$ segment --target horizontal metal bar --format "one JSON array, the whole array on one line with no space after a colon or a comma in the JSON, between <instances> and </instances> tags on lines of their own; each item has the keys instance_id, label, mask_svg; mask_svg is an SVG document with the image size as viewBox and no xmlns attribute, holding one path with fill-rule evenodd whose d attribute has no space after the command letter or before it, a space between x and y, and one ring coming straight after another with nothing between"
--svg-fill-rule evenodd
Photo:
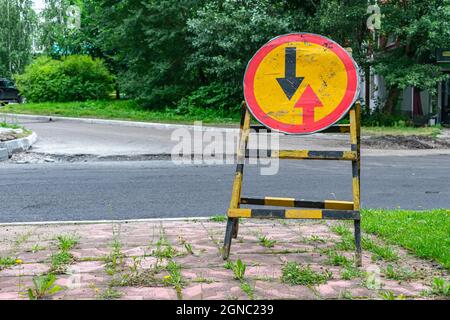
<instances>
[{"instance_id":1,"label":"horizontal metal bar","mask_svg":"<svg viewBox=\"0 0 450 320\"><path fill-rule=\"evenodd\" d=\"M353 151L325 151L303 150L281 150L277 151L271 151L271 157L277 157L281 159L299 159L320 160L357 160L357 153Z\"/></svg>"},{"instance_id":2,"label":"horizontal metal bar","mask_svg":"<svg viewBox=\"0 0 450 320\"><path fill-rule=\"evenodd\" d=\"M245 209L240 208L236 209L228 209L228 217L233 218L247 218L270 219L319 219L342 220L360 220L360 212L352 210L339 210L317 209L290 209L286 210L274 209Z\"/></svg>"},{"instance_id":3,"label":"horizontal metal bar","mask_svg":"<svg viewBox=\"0 0 450 320\"><path fill-rule=\"evenodd\" d=\"M279 151L256 149L247 149L245 152L245 158L272 158L287 159L320 160L348 160L352 161L357 159L357 151L325 151L303 150L277 150Z\"/></svg>"},{"instance_id":4,"label":"horizontal metal bar","mask_svg":"<svg viewBox=\"0 0 450 320\"><path fill-rule=\"evenodd\" d=\"M350 131L350 124L341 124L337 125L334 125L324 130L320 131L320 133L349 133Z\"/></svg>"},{"instance_id":5,"label":"horizontal metal bar","mask_svg":"<svg viewBox=\"0 0 450 320\"><path fill-rule=\"evenodd\" d=\"M268 132L268 133L273 131L271 129L266 127L262 125L251 125L250 128L252 130L254 130L258 132L264 130Z\"/></svg>"},{"instance_id":6,"label":"horizontal metal bar","mask_svg":"<svg viewBox=\"0 0 450 320\"><path fill-rule=\"evenodd\" d=\"M264 197L266 198L241 198L241 204L251 205L274 206L286 207L307 208L327 209L344 210L353 210L354 206L353 202L347 201L328 200L322 201L311 201L297 200L293 198Z\"/></svg>"}]
</instances>

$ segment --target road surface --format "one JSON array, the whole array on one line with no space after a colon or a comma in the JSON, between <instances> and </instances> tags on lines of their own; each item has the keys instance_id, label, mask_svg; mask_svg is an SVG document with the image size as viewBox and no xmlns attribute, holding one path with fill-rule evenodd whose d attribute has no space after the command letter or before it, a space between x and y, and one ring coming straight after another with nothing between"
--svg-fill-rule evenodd
<instances>
[{"instance_id":1,"label":"road surface","mask_svg":"<svg viewBox=\"0 0 450 320\"><path fill-rule=\"evenodd\" d=\"M113 162L91 162L31 164L0 163L0 222L59 221L184 217L197 217L224 214L229 203L234 169L231 165L198 166L192 165L178 166L169 161L117 161ZM407 209L450 208L450 158L447 154L415 157L367 156L362 159L362 206L368 208L402 208ZM349 162L283 161L278 174L274 176L260 176L258 167L246 166L243 196L274 196L293 197L315 200L330 199L351 200L351 175Z\"/></svg>"}]
</instances>

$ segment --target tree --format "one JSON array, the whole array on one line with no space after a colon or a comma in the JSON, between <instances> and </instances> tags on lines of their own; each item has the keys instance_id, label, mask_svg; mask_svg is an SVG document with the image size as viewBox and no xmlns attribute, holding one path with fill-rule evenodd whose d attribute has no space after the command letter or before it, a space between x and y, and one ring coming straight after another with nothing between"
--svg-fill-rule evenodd
<instances>
[{"instance_id":1,"label":"tree","mask_svg":"<svg viewBox=\"0 0 450 320\"><path fill-rule=\"evenodd\" d=\"M188 20L189 38L192 46L195 50L188 59L188 69L194 73L200 85L204 86L211 85L216 88L218 82L230 95L230 103L234 105L242 99L242 80L247 63L261 46L277 35L298 31L304 27L306 23L305 15L301 7L297 6L295 10L289 11L286 6L293 5L291 1L281 1L259 0L252 1L238 0L217 0L209 1L197 11L194 17Z\"/></svg>"},{"instance_id":2,"label":"tree","mask_svg":"<svg viewBox=\"0 0 450 320\"><path fill-rule=\"evenodd\" d=\"M110 52L112 57L119 67L119 79L121 90L129 97L137 99L145 106L151 108L173 106L196 85L192 75L186 71L186 59L192 54L192 50L187 39L187 32L186 21L203 1L189 0L150 0L144 2L140 0L99 0L98 2L100 13L96 22L101 26L98 32L99 45L104 52Z\"/></svg>"},{"instance_id":3,"label":"tree","mask_svg":"<svg viewBox=\"0 0 450 320\"><path fill-rule=\"evenodd\" d=\"M0 76L4 76L11 77L13 74L22 72L26 65L31 61L32 53L33 32L34 34L37 18L33 9L31 0L0 0Z\"/></svg>"},{"instance_id":4,"label":"tree","mask_svg":"<svg viewBox=\"0 0 450 320\"><path fill-rule=\"evenodd\" d=\"M447 77L436 64L435 50L439 48L445 48L450 46L450 2L446 0L430 0L426 1L416 0L393 0L384 2L380 6L383 14L381 34L384 38L390 37L396 40L396 45L391 49L381 47L377 50L374 63L375 71L384 77L389 93L384 110L389 114L393 112L397 103L401 90L411 86L424 90L428 90L432 95L436 94L437 84Z\"/></svg>"},{"instance_id":5,"label":"tree","mask_svg":"<svg viewBox=\"0 0 450 320\"><path fill-rule=\"evenodd\" d=\"M72 12L68 9L73 5L80 9L80 13L84 12L84 0L45 0L45 6L40 16L41 20L39 25L40 39L40 44L43 49L44 54L51 56L55 58L73 54L82 54L87 52L84 41L86 39L80 27L73 23Z\"/></svg>"}]
</instances>

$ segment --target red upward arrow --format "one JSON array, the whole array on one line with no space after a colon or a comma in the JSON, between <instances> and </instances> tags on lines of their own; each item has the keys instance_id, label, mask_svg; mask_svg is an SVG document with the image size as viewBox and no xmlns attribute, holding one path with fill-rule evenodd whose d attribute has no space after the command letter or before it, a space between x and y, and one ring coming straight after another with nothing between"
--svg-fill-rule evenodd
<instances>
[{"instance_id":1,"label":"red upward arrow","mask_svg":"<svg viewBox=\"0 0 450 320\"><path fill-rule=\"evenodd\" d=\"M315 109L313 108L319 107L323 107L323 105L313 90L310 85L308 85L300 98L296 103L294 107L297 108L303 108L303 124L306 125L312 124L315 122L314 117Z\"/></svg>"}]
</instances>

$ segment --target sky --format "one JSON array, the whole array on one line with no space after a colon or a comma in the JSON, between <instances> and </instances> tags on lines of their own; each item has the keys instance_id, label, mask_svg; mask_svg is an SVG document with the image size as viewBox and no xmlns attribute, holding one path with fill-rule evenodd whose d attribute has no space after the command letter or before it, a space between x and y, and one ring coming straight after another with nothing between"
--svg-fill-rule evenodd
<instances>
[{"instance_id":1,"label":"sky","mask_svg":"<svg viewBox=\"0 0 450 320\"><path fill-rule=\"evenodd\" d=\"M34 9L37 10L42 10L44 7L44 0L33 0L34 4Z\"/></svg>"}]
</instances>

